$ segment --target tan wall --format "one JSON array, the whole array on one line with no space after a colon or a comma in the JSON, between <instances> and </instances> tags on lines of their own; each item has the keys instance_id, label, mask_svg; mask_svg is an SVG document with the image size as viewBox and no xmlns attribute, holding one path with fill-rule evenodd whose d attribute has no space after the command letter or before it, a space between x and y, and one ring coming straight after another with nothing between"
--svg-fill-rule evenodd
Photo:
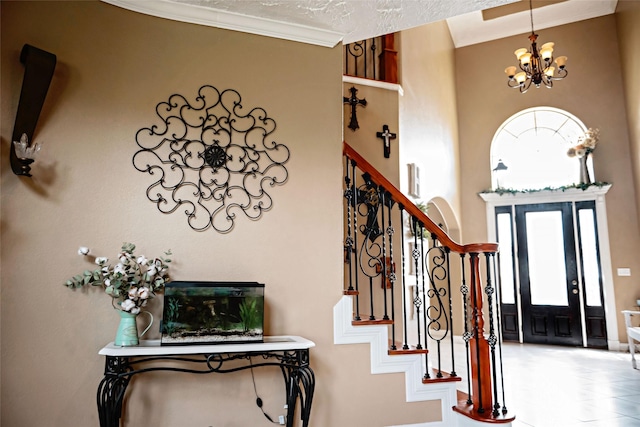
<instances>
[{"instance_id":1,"label":"tan wall","mask_svg":"<svg viewBox=\"0 0 640 427\"><path fill-rule=\"evenodd\" d=\"M640 214L640 198L637 193L640 188L640 78L640 51L638 47L640 43L640 2L631 0L619 0L616 11L616 20L618 31L618 39L620 50L620 57L624 86L629 132L631 157L634 178L633 183L636 190L636 202ZM640 298L640 283L636 288L636 298Z\"/></svg>"},{"instance_id":2,"label":"tan wall","mask_svg":"<svg viewBox=\"0 0 640 427\"><path fill-rule=\"evenodd\" d=\"M638 296L638 275L640 271L637 255L640 250L640 244L634 187L622 79L616 34L616 21L613 15L538 31L540 42L555 41L555 53L569 57L567 78L557 82L551 90L544 88L531 88L525 95L507 87L503 69L516 63L513 53L518 47L528 46L527 34L456 49L456 75L460 132L460 144L463 226L466 241L483 241L487 238L485 205L477 193L491 187L489 155L491 141L496 130L508 117L523 109L536 106L551 106L566 110L576 115L588 126L601 129L600 143L594 154L595 179L614 184L606 197L613 268L631 267L632 277L614 277L616 312L629 307ZM618 314L619 339L625 339L622 316ZM598 52L598 63L606 66L593 65L594 52Z\"/></svg>"},{"instance_id":3,"label":"tan wall","mask_svg":"<svg viewBox=\"0 0 640 427\"><path fill-rule=\"evenodd\" d=\"M95 253L114 257L123 241L135 242L146 255L155 255L168 248L173 249L173 279L261 281L266 284L266 333L301 335L317 342L310 355L317 380L311 423L318 426L379 426L422 422L439 417L439 404L405 403L404 375L369 375L369 348L365 345L333 345L332 308L342 295L342 161L341 48L330 49L153 18L98 2L1 2L2 19L2 127L1 206L2 426L97 426L95 393L104 365L97 351L114 337L118 321L107 296L98 291L72 292L61 285L67 278L90 266L75 254L79 245L89 245ZM182 212L164 215L144 195L151 178L132 167L136 131L155 122L155 105L175 92L191 97L202 84L239 90L246 105L263 107L278 122L274 137L292 150L287 184L273 189L274 207L256 222L240 218L230 234L191 231ZM257 426L267 422L257 408L250 375L246 372L207 378L178 374L157 374L136 378L127 406L126 426ZM23 74L18 55L25 42L58 55L58 66L35 137L46 144L32 180L15 177L8 168L8 150ZM257 388L271 416L283 413L283 389L279 371L256 371ZM159 299L152 306L158 315Z\"/></svg>"},{"instance_id":4,"label":"tan wall","mask_svg":"<svg viewBox=\"0 0 640 427\"><path fill-rule=\"evenodd\" d=\"M401 159L400 164L402 191L406 193L408 189L408 163L417 163L421 170L421 192L420 199L426 202L436 197L440 197L448 202L455 214L459 216L460 206L459 179L458 126L455 95L454 48L446 23L442 21L401 32L400 39L401 50L400 59L401 76L404 93L400 100ZM450 230L458 228L458 221L446 217Z\"/></svg>"}]
</instances>

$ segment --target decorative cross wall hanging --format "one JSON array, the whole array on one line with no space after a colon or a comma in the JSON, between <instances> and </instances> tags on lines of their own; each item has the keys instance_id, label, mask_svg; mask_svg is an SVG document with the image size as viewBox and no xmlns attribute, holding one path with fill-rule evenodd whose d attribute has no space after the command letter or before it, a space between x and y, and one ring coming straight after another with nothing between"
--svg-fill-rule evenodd
<instances>
[{"instance_id":1,"label":"decorative cross wall hanging","mask_svg":"<svg viewBox=\"0 0 640 427\"><path fill-rule=\"evenodd\" d=\"M384 147L384 155L385 159L390 157L390 140L394 139L398 136L394 133L391 133L387 124L383 125L383 130L382 132L378 132L376 133L377 137L383 139Z\"/></svg>"},{"instance_id":2,"label":"decorative cross wall hanging","mask_svg":"<svg viewBox=\"0 0 640 427\"><path fill-rule=\"evenodd\" d=\"M351 114L350 121L348 127L354 131L360 127L357 120L356 109L358 105L364 106L368 105L366 99L358 99L356 95L357 89L353 86L349 89L352 95L349 97L343 97L343 102L350 105L351 109Z\"/></svg>"},{"instance_id":3,"label":"decorative cross wall hanging","mask_svg":"<svg viewBox=\"0 0 640 427\"><path fill-rule=\"evenodd\" d=\"M233 227L238 213L242 213L250 219L256 220L274 204L267 190L286 182L289 176L285 165L290 157L289 148L273 140L272 134L276 128L276 122L260 107L251 108L243 106L240 94L231 88L221 92L213 86L205 85L200 88L192 103L180 94L171 95L166 102L161 102L154 108L161 122L141 129L136 133L136 142L140 149L133 155L133 165L138 171L147 173L157 179L146 190L147 198L156 204L160 211L167 214L180 210L186 214L189 226L199 232L210 227L221 233L229 232Z\"/></svg>"}]
</instances>

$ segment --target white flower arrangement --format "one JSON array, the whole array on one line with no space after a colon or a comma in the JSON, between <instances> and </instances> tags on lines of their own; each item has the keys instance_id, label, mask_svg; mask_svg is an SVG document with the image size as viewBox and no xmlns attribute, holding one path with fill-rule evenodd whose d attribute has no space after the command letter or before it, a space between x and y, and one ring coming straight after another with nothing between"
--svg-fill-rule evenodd
<instances>
[{"instance_id":1,"label":"white flower arrangement","mask_svg":"<svg viewBox=\"0 0 640 427\"><path fill-rule=\"evenodd\" d=\"M123 243L121 251L118 255L118 263L113 266L108 264L108 257L95 257L94 262L100 267L93 271L87 270L73 277L65 282L65 286L72 288L79 288L86 285L101 286L112 299L112 305L116 308L134 314L138 314L142 308L146 306L149 300L154 297L156 292L162 290L170 280L168 273L170 258L161 258L148 259L143 255L135 257L134 253L135 245L130 243ZM89 257L90 249L86 247L81 247L77 250L79 255ZM168 257L172 253L168 251L164 254Z\"/></svg>"},{"instance_id":2,"label":"white flower arrangement","mask_svg":"<svg viewBox=\"0 0 640 427\"><path fill-rule=\"evenodd\" d=\"M586 156L594 151L597 144L599 140L599 129L589 128L584 134L578 138L578 144L575 146L570 148L566 154L570 157L578 157L580 158Z\"/></svg>"}]
</instances>

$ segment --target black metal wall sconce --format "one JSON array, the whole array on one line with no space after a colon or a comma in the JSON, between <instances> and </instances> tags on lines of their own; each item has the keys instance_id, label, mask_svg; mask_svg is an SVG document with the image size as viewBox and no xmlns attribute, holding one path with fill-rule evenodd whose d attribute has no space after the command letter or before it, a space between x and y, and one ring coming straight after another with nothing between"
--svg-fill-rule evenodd
<instances>
[{"instance_id":1,"label":"black metal wall sconce","mask_svg":"<svg viewBox=\"0 0 640 427\"><path fill-rule=\"evenodd\" d=\"M20 61L26 66L15 121L10 150L10 161L12 170L16 175L31 176L31 166L40 148L38 144L32 144L35 129L52 79L56 64L56 56L50 53L25 43L20 54Z\"/></svg>"}]
</instances>

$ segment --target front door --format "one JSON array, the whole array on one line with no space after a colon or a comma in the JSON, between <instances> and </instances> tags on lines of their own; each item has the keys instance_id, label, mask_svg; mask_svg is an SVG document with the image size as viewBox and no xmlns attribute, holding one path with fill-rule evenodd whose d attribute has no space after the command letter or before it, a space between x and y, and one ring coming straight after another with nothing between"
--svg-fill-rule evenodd
<instances>
[{"instance_id":1,"label":"front door","mask_svg":"<svg viewBox=\"0 0 640 427\"><path fill-rule=\"evenodd\" d=\"M509 341L607 348L607 343L602 272L595 205L594 201L567 202L501 206L495 207L497 239L500 245L498 256L500 273L499 279L500 320L503 339Z\"/></svg>"},{"instance_id":2,"label":"front door","mask_svg":"<svg viewBox=\"0 0 640 427\"><path fill-rule=\"evenodd\" d=\"M516 231L518 238L518 252L520 287L522 305L523 343L557 344L579 346L583 345L580 305L580 290L576 254L572 207L572 203L553 203L549 204L524 205L516 206Z\"/></svg>"}]
</instances>

